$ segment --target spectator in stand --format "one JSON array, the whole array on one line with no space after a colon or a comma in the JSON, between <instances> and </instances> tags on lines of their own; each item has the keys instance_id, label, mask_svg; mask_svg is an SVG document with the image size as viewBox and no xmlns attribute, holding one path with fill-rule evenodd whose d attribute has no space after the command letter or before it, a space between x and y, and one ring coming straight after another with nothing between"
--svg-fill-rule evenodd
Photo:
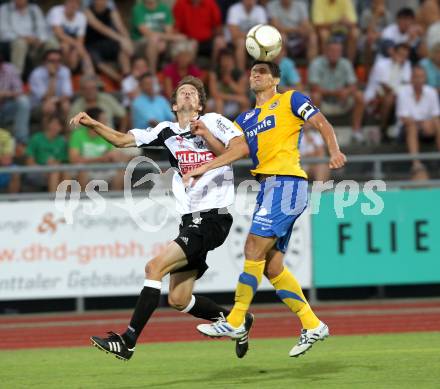
<instances>
[{"instance_id":1,"label":"spectator in stand","mask_svg":"<svg viewBox=\"0 0 440 389\"><path fill-rule=\"evenodd\" d=\"M0 167L8 167L13 166L13 161L15 153L15 143L14 139L8 131L0 128ZM20 190L20 174L0 173L0 192L5 191L9 193L18 193Z\"/></svg>"},{"instance_id":2,"label":"spectator in stand","mask_svg":"<svg viewBox=\"0 0 440 389\"><path fill-rule=\"evenodd\" d=\"M419 8L416 13L416 21L422 28L425 33L432 24L440 20L440 3L436 0L422 0Z\"/></svg>"},{"instance_id":3,"label":"spectator in stand","mask_svg":"<svg viewBox=\"0 0 440 389\"><path fill-rule=\"evenodd\" d=\"M326 43L325 54L314 59L311 63L309 67L308 77L311 88L311 100L327 115L341 115L352 111L352 137L354 141L361 142L365 139L362 130L362 122L364 110L364 101L363 94L357 87L357 80L353 66L349 60L342 57L342 44L338 41L330 41Z\"/></svg>"},{"instance_id":4,"label":"spectator in stand","mask_svg":"<svg viewBox=\"0 0 440 389\"><path fill-rule=\"evenodd\" d=\"M60 50L54 49L50 49L45 52L44 57L44 64L34 69L30 75L29 80L30 89L32 100L32 104L34 108L41 109L44 115L50 115L60 110L65 118L70 108L70 99L73 94L72 89L71 74L69 69L65 66L61 64L62 60L62 54Z\"/></svg>"},{"instance_id":5,"label":"spectator in stand","mask_svg":"<svg viewBox=\"0 0 440 389\"><path fill-rule=\"evenodd\" d=\"M29 132L29 128L30 110L31 110L29 98L23 94L23 88L21 79L14 65L4 62L0 52L0 125L7 127L12 124L11 128L15 138L21 143L27 143Z\"/></svg>"},{"instance_id":6,"label":"spectator in stand","mask_svg":"<svg viewBox=\"0 0 440 389\"><path fill-rule=\"evenodd\" d=\"M429 57L425 58L420 61L420 65L424 68L426 75L427 80L427 84L436 89L440 95L440 42L431 48Z\"/></svg>"},{"instance_id":7,"label":"spectator in stand","mask_svg":"<svg viewBox=\"0 0 440 389\"><path fill-rule=\"evenodd\" d=\"M360 26L362 33L362 43L364 55L364 63L366 67L366 73L368 74L374 62L375 56L377 52L382 32L392 21L392 17L385 4L385 0L373 0L371 6L364 9L361 15L360 22Z\"/></svg>"},{"instance_id":8,"label":"spectator in stand","mask_svg":"<svg viewBox=\"0 0 440 389\"><path fill-rule=\"evenodd\" d=\"M165 97L155 92L154 76L150 73L144 73L139 79L140 89L141 93L134 99L131 106L132 124L135 128L140 128L155 127L159 122L166 121L174 121L175 117L172 111L169 103Z\"/></svg>"},{"instance_id":9,"label":"spectator in stand","mask_svg":"<svg viewBox=\"0 0 440 389\"><path fill-rule=\"evenodd\" d=\"M246 67L246 59L245 38L248 31L254 26L258 24L266 24L268 20L267 14L265 8L257 4L257 0L241 0L240 2L231 6L228 11L226 25L227 23L227 31L229 39L234 46L236 59L238 68L244 71Z\"/></svg>"},{"instance_id":10,"label":"spectator in stand","mask_svg":"<svg viewBox=\"0 0 440 389\"><path fill-rule=\"evenodd\" d=\"M396 15L396 22L388 26L382 31L381 40L381 54L385 56L391 56L390 52L393 47L398 44L403 43L407 44L411 50L411 58L415 61L418 56L418 50L419 50L423 33L421 26L416 23L414 10L408 8L401 8Z\"/></svg>"},{"instance_id":11,"label":"spectator in stand","mask_svg":"<svg viewBox=\"0 0 440 389\"><path fill-rule=\"evenodd\" d=\"M348 59L353 63L356 56L357 46L357 42L359 35L359 30L357 26L357 17L352 0L314 0L312 6L312 17L313 23L317 29L322 51L330 37L334 35L341 36L346 39L347 55Z\"/></svg>"},{"instance_id":12,"label":"spectator in stand","mask_svg":"<svg viewBox=\"0 0 440 389\"><path fill-rule=\"evenodd\" d=\"M365 102L368 110L379 115L379 125L383 139L388 141L389 135L387 132L392 112L395 106L396 95L400 87L404 84L409 82L411 77L411 65L408 59L410 50L409 46L402 43L391 49L391 58L379 58L376 62L370 74L365 94Z\"/></svg>"},{"instance_id":13,"label":"spectator in stand","mask_svg":"<svg viewBox=\"0 0 440 389\"><path fill-rule=\"evenodd\" d=\"M322 158L326 157L325 145L322 137L319 132L313 129L308 126L303 127L303 136L302 136L299 148L300 150L301 158L307 157L314 158ZM305 164L304 167L310 180L321 181L326 182L330 176L330 171L327 163L320 163L316 164Z\"/></svg>"},{"instance_id":14,"label":"spectator in stand","mask_svg":"<svg viewBox=\"0 0 440 389\"><path fill-rule=\"evenodd\" d=\"M218 64L213 70L209 72L209 92L214 101L215 106L213 110L231 119L235 119L238 114L249 109L250 103L247 94L247 79L246 74L236 67L234 54L229 49L223 49L219 54L217 62Z\"/></svg>"},{"instance_id":15,"label":"spectator in stand","mask_svg":"<svg viewBox=\"0 0 440 389\"><path fill-rule=\"evenodd\" d=\"M164 83L164 94L169 98L171 98L173 91L177 86L181 79L188 75L200 78L202 75L201 71L193 62L195 55L196 45L194 41L188 41L186 40L175 43L171 49L171 55L174 60L163 69Z\"/></svg>"},{"instance_id":16,"label":"spectator in stand","mask_svg":"<svg viewBox=\"0 0 440 389\"><path fill-rule=\"evenodd\" d=\"M420 0L386 0L386 6L392 15L396 15L398 11L402 8L408 8L416 12L420 5Z\"/></svg>"},{"instance_id":17,"label":"spectator in stand","mask_svg":"<svg viewBox=\"0 0 440 389\"><path fill-rule=\"evenodd\" d=\"M27 158L26 165L31 166L39 165L44 166L51 165L49 166L59 165L67 162L67 143L65 139L61 134L63 131L63 121L65 120L55 115L42 119L44 131L39 131L32 136L27 146L26 153ZM35 173L27 174L26 179L32 186L47 188L49 192L56 192L57 186L65 179L69 179L68 175L59 171L48 173Z\"/></svg>"},{"instance_id":18,"label":"spectator in stand","mask_svg":"<svg viewBox=\"0 0 440 389\"><path fill-rule=\"evenodd\" d=\"M126 115L126 110L112 95L104 92L100 92L98 88L98 77L90 75L84 75L81 80L81 90L79 95L72 105L69 115L70 118L82 111L86 111L92 108L99 108L105 113L106 119L110 124L110 127L115 128L115 120L118 119L118 128L122 131L126 130L127 126Z\"/></svg>"},{"instance_id":19,"label":"spectator in stand","mask_svg":"<svg viewBox=\"0 0 440 389\"><path fill-rule=\"evenodd\" d=\"M281 73L280 83L278 85L278 92L282 93L288 90L295 89L300 90L302 89L301 80L300 76L296 68L295 62L290 58L287 55L285 46L283 46L279 55L274 61L279 65Z\"/></svg>"},{"instance_id":20,"label":"spectator in stand","mask_svg":"<svg viewBox=\"0 0 440 389\"><path fill-rule=\"evenodd\" d=\"M192 39L198 42L198 55L205 57L212 58L213 62L216 60L219 50L224 47L226 43L222 33L221 12L215 0L177 0L174 6L173 11L176 29L187 37L187 39Z\"/></svg>"},{"instance_id":21,"label":"spectator in stand","mask_svg":"<svg viewBox=\"0 0 440 389\"><path fill-rule=\"evenodd\" d=\"M47 17L48 23L56 40L56 44L60 47L66 64L72 72L76 72L80 64L82 64L82 72L85 74L94 74L94 68L90 57L84 45L85 36L87 24L87 20L85 14L80 9L80 0L65 0L63 5L59 5L55 6L50 9Z\"/></svg>"},{"instance_id":22,"label":"spectator in stand","mask_svg":"<svg viewBox=\"0 0 440 389\"><path fill-rule=\"evenodd\" d=\"M222 24L225 24L226 22L227 17L227 13L230 7L234 4L240 1L241 0L216 0L217 4L218 5L221 12L222 20Z\"/></svg>"},{"instance_id":23,"label":"spectator in stand","mask_svg":"<svg viewBox=\"0 0 440 389\"><path fill-rule=\"evenodd\" d=\"M121 90L123 95L123 104L126 108L130 106L133 99L137 97L140 93L138 80L140 76L144 74L149 72L149 68L148 63L144 57L134 57L132 60L131 69L131 73L123 79L121 86ZM155 75L153 75L154 83L154 90L155 94L160 93L160 85Z\"/></svg>"},{"instance_id":24,"label":"spectator in stand","mask_svg":"<svg viewBox=\"0 0 440 389\"><path fill-rule=\"evenodd\" d=\"M6 3L0 6L0 44L7 53L10 53L11 61L15 66L21 75L24 70L26 58L30 56L34 63L41 52L48 37L46 23L42 12L40 8L37 4L28 4L28 0L14 0Z\"/></svg>"},{"instance_id":25,"label":"spectator in stand","mask_svg":"<svg viewBox=\"0 0 440 389\"><path fill-rule=\"evenodd\" d=\"M317 36L310 22L309 17L308 8L303 2L296 0L273 0L268 3L267 9L271 23L282 33L289 57L294 58L305 54L309 61L316 57L318 50Z\"/></svg>"},{"instance_id":26,"label":"spectator in stand","mask_svg":"<svg viewBox=\"0 0 440 389\"><path fill-rule=\"evenodd\" d=\"M109 0L94 0L90 6L85 11L85 15L87 19L87 27L85 41L86 47L96 67L103 73L112 79L118 82L122 81L123 75L130 73L130 58L133 53L134 49L127 30L117 9L111 6ZM120 69L120 73L109 63L118 62Z\"/></svg>"},{"instance_id":27,"label":"spectator in stand","mask_svg":"<svg viewBox=\"0 0 440 389\"><path fill-rule=\"evenodd\" d=\"M440 20L433 23L431 24L428 29L426 33L426 45L428 50L431 50L436 44L440 43Z\"/></svg>"},{"instance_id":28,"label":"spectator in stand","mask_svg":"<svg viewBox=\"0 0 440 389\"><path fill-rule=\"evenodd\" d=\"M69 159L72 164L88 164L101 163L122 162L126 160L123 154L118 151L109 143L92 130L85 127L78 127L71 134L69 145ZM107 182L111 181L111 189L116 190L123 190L124 175L124 171L106 170L99 171L83 171L78 174L78 179L83 190L90 180L103 180ZM105 112L99 108L93 108L86 111L90 117L103 123L108 123Z\"/></svg>"},{"instance_id":29,"label":"spectator in stand","mask_svg":"<svg viewBox=\"0 0 440 389\"><path fill-rule=\"evenodd\" d=\"M137 43L136 51L142 51L148 60L150 68L154 74L157 70L158 58L161 53L165 52L171 42L173 42L184 39L184 35L174 32L174 22L171 10L166 4L158 0L142 0L135 5L132 10L132 37Z\"/></svg>"},{"instance_id":30,"label":"spectator in stand","mask_svg":"<svg viewBox=\"0 0 440 389\"><path fill-rule=\"evenodd\" d=\"M403 126L406 138L406 143L410 154L415 154L419 153L419 138L429 139L430 142L435 141L437 150L440 151L440 106L438 93L434 88L426 84L426 77L424 69L419 66L415 66L412 71L411 84L400 87L397 99L397 108L396 112L398 120ZM427 178L426 168L420 160L413 161L412 172L414 179Z\"/></svg>"}]
</instances>

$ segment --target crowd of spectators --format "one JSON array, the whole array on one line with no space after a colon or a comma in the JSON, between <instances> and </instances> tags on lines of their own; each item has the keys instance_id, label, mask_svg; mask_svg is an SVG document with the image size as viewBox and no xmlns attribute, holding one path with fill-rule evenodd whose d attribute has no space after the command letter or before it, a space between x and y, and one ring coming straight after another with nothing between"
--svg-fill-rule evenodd
<instances>
[{"instance_id":1,"label":"crowd of spectators","mask_svg":"<svg viewBox=\"0 0 440 389\"><path fill-rule=\"evenodd\" d=\"M120 131L151 126L163 120L173 120L173 114L168 100L179 81L186 75L201 77L209 93L208 109L232 118L253 105L253 97L248 88L249 57L245 50L245 35L252 26L261 23L270 23L278 28L284 39L283 49L276 61L282 69L280 92L295 88L306 92L326 115L346 117L351 128L351 144L399 142L411 153L419 153L422 144L440 151L440 0L137 0L118 2L111 0L65 0L51 7L43 1L21 0L0 0L0 166L26 165L46 165L126 161L138 151L119 152L84 128L70 129L66 124L69 117L84 110ZM38 188L54 191L67 174L56 172L48 174L0 174L0 191L14 192ZM304 155L321 156L325 154L323 144L313 128L305 128L301 150ZM411 177L427 178L428 174L422 161L415 160L412 165ZM330 175L323 164L309 168L312 178L325 179ZM83 187L93 177L104 176L101 171L76 174ZM107 176L113 188L122 188L121 172L112 172ZM376 137L367 137L364 130L366 120L377 127Z\"/></svg>"}]
</instances>

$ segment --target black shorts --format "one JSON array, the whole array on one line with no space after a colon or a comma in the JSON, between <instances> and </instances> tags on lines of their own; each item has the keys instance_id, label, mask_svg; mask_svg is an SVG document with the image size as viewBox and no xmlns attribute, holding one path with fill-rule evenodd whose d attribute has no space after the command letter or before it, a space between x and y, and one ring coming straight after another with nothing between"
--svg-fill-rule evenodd
<instances>
[{"instance_id":1,"label":"black shorts","mask_svg":"<svg viewBox=\"0 0 440 389\"><path fill-rule=\"evenodd\" d=\"M174 241L181 247L185 254L188 261L187 265L171 273L183 272L191 270L198 270L197 279L201 277L209 267L206 263L207 253L223 244L227 237L233 221L232 216L224 208L220 211L217 209L197 214L189 214L183 215L181 223L179 227L179 235Z\"/></svg>"}]
</instances>

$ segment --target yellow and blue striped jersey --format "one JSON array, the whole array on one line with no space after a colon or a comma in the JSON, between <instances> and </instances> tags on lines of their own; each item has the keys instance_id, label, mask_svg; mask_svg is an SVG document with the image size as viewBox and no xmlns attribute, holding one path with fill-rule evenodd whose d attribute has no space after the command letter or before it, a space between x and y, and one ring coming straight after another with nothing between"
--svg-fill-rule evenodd
<instances>
[{"instance_id":1,"label":"yellow and blue striped jersey","mask_svg":"<svg viewBox=\"0 0 440 389\"><path fill-rule=\"evenodd\" d=\"M307 175L300 165L299 145L301 141L303 123L320 111L311 102L307 96L298 91L292 90L281 94L277 93L269 100L262 105L239 115L234 124L244 132L250 151L250 155L253 162L252 174L287 175L307 178Z\"/></svg>"}]
</instances>

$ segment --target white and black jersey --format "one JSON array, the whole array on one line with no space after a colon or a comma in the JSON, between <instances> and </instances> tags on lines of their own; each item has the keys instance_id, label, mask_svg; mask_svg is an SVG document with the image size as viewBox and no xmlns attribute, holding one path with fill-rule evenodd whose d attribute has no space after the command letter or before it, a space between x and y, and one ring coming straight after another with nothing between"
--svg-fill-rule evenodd
<instances>
[{"instance_id":1,"label":"white and black jersey","mask_svg":"<svg viewBox=\"0 0 440 389\"><path fill-rule=\"evenodd\" d=\"M177 211L182 214L186 214L209 209L226 207L232 204L234 200L234 188L232 166L226 166L211 170L198 179L193 186L186 190L182 180L182 175L212 160L216 157L208 148L203 138L191 134L189 124L185 129L181 129L178 122L163 121L153 128L129 130L134 135L137 147L152 146L165 146L169 152L169 159L172 167L176 168L173 178L172 190L176 198ZM232 122L221 115L214 113L209 113L199 117L214 136L227 146L232 138L243 135Z\"/></svg>"}]
</instances>

